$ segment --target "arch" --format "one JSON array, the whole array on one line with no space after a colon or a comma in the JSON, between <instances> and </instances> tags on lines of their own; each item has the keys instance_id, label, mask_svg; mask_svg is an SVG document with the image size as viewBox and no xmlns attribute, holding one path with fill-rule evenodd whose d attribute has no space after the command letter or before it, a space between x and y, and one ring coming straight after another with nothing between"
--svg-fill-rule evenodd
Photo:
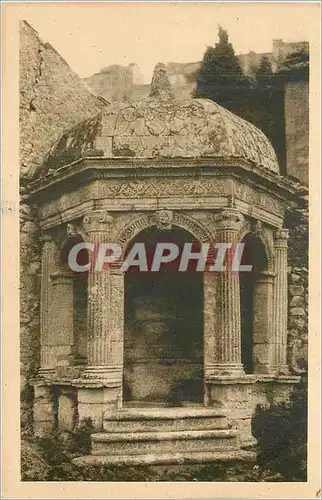
<instances>
[{"instance_id":1,"label":"arch","mask_svg":"<svg viewBox=\"0 0 322 500\"><path fill-rule=\"evenodd\" d=\"M173 218L172 225L177 226L180 228L184 229L190 233L201 243L207 243L211 245L215 243L214 242L211 234L202 224L191 217L181 213L174 213ZM155 221L153 219L153 214L148 214L143 216L135 218L134 220L121 229L116 238L116 243L123 247L124 250L133 238L135 238L142 230L155 225Z\"/></svg>"},{"instance_id":2,"label":"arch","mask_svg":"<svg viewBox=\"0 0 322 500\"><path fill-rule=\"evenodd\" d=\"M256 232L256 235L252 229L250 222L245 221L239 231L237 237L238 242L242 242L242 241L248 234L252 234L262 241L261 242L264 246L267 257L268 264L267 267L267 271L274 272L274 263L275 257L274 248L267 233L263 227L260 232Z\"/></svg>"},{"instance_id":3,"label":"arch","mask_svg":"<svg viewBox=\"0 0 322 500\"><path fill-rule=\"evenodd\" d=\"M188 402L196 404L202 404L204 393L204 295L203 274L188 269L184 272L178 272L176 263L159 268L158 272L152 272L149 263L147 272L141 272L136 268L127 270L124 274L124 355L123 400L125 405L132 401L143 405L147 402L175 406ZM156 246L163 241L173 241L181 248L188 242L194 242L200 247L199 241L188 231L175 225L170 233L161 229L155 225L150 225L138 233L130 242L126 250L130 249L137 241L145 243L147 259L154 254Z\"/></svg>"}]
</instances>

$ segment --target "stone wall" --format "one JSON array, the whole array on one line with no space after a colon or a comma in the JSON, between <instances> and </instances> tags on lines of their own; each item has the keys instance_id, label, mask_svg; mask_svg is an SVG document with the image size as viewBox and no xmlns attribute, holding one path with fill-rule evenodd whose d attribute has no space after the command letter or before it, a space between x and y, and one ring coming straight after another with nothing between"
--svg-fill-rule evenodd
<instances>
[{"instance_id":1,"label":"stone wall","mask_svg":"<svg viewBox=\"0 0 322 500\"><path fill-rule=\"evenodd\" d=\"M21 190L20 223L21 240L20 245L20 290L21 322L21 383L22 405L22 423L24 428L31 420L30 406L32 397L32 392L27 383L28 378L34 375L39 363L39 318L40 246L36 210L27 203L26 196L28 188L28 181L42 161L49 148L65 130L81 120L97 112L104 104L91 94L80 79L69 67L53 47L41 41L36 31L27 22L22 22L20 29L20 170Z\"/></svg>"},{"instance_id":2,"label":"stone wall","mask_svg":"<svg viewBox=\"0 0 322 500\"><path fill-rule=\"evenodd\" d=\"M37 33L27 22L23 21L20 28L20 149L21 175L30 177L42 162L45 155L51 146L62 134L65 129L98 112L105 105L90 92L79 78L50 44L42 42Z\"/></svg>"},{"instance_id":3,"label":"stone wall","mask_svg":"<svg viewBox=\"0 0 322 500\"><path fill-rule=\"evenodd\" d=\"M288 175L295 177L304 183L308 185L309 151L309 83L306 81L290 81L285 84L285 98L284 102L285 110L285 124L286 146L286 153L287 171Z\"/></svg>"},{"instance_id":4,"label":"stone wall","mask_svg":"<svg viewBox=\"0 0 322 500\"><path fill-rule=\"evenodd\" d=\"M37 218L35 208L25 203L25 196L23 193L21 197L20 214L20 349L21 397L22 409L21 418L22 428L25 429L32 424L31 404L32 402L32 392L28 382L29 377L35 373L39 365L39 358L40 346L39 342L40 310L39 304L40 272L41 268L40 255L39 228L37 224Z\"/></svg>"},{"instance_id":5,"label":"stone wall","mask_svg":"<svg viewBox=\"0 0 322 500\"><path fill-rule=\"evenodd\" d=\"M302 209L288 215L286 219L286 225L289 229L288 286L288 363L292 372L298 374L302 373L307 370L308 354L308 214L306 209Z\"/></svg>"}]
</instances>

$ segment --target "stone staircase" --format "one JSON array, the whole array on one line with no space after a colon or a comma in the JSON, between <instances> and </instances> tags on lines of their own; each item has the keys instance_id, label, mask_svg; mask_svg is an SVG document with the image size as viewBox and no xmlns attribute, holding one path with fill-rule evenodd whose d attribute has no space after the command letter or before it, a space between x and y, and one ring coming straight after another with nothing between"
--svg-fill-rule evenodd
<instances>
[{"instance_id":1,"label":"stone staircase","mask_svg":"<svg viewBox=\"0 0 322 500\"><path fill-rule=\"evenodd\" d=\"M108 411L104 413L103 433L93 433L91 437L91 455L74 459L78 465L104 465L178 464L210 462L208 461L255 460L255 454L248 451L241 450L239 440L238 431L231 428L225 414L215 409L202 407L195 408L189 407L180 407L176 408L126 408L115 411Z\"/></svg>"}]
</instances>

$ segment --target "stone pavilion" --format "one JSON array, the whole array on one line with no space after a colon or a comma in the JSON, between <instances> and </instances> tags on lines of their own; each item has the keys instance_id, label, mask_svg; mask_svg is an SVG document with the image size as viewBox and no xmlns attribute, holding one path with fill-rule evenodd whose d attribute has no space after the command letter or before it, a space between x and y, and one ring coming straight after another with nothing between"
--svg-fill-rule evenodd
<instances>
[{"instance_id":1,"label":"stone pavilion","mask_svg":"<svg viewBox=\"0 0 322 500\"><path fill-rule=\"evenodd\" d=\"M173 463L252 457L251 448L255 441L251 431L251 418L257 405L286 400L299 378L289 371L287 346L288 294L287 283L288 233L284 223L286 207L299 199L296 184L280 174L276 155L268 139L259 129L208 99L177 100L173 97L164 66L158 63L153 76L149 97L139 101L112 104L68 130L52 148L31 184L29 195L37 210L42 234L40 360L38 374L30 381L34 387L34 425L36 434L43 435L55 428L72 432L83 420L90 421L93 429L91 455L78 460L111 463ZM218 242L243 243L254 272L192 273L123 273L118 263L101 273L73 273L67 265L68 250L77 242L118 243L126 253L135 241L152 246L161 241L207 243L212 247Z\"/></svg>"}]
</instances>

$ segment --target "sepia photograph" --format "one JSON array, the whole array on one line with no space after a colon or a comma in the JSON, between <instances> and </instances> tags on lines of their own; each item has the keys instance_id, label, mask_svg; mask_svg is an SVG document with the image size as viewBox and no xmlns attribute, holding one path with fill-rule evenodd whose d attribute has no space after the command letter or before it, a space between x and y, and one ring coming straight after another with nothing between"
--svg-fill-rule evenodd
<instances>
[{"instance_id":1,"label":"sepia photograph","mask_svg":"<svg viewBox=\"0 0 322 500\"><path fill-rule=\"evenodd\" d=\"M320 366L309 362L310 343L320 337L319 321L309 323L312 265L319 265L319 254L309 261L309 206L319 189L320 161L311 162L312 74L318 74L320 53L318 20L321 6L316 3L91 2L20 3L17 25L19 108L19 235L17 264L19 271L18 349L20 380L19 466L21 483L145 483L208 482L208 495L217 496L215 483L308 483L309 414L310 373L320 373ZM316 107L318 111L320 90L315 89ZM314 224L320 224L319 204ZM318 485L309 494L319 497ZM320 298L313 309L319 315ZM316 267L316 288L321 275ZM187 483L186 497L193 496Z\"/></svg>"}]
</instances>

